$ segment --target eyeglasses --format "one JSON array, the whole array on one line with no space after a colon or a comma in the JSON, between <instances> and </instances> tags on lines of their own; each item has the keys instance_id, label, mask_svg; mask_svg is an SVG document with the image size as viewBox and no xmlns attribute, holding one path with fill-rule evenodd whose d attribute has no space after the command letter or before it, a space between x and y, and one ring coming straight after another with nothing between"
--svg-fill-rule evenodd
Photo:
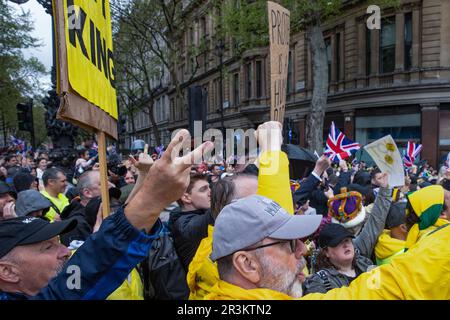
<instances>
[{"instance_id":1,"label":"eyeglasses","mask_svg":"<svg viewBox=\"0 0 450 320\"><path fill-rule=\"evenodd\" d=\"M245 251L252 251L257 249L271 246L282 243L286 243L289 242L290 248L292 253L295 253L297 248L297 239L292 239L294 240L290 240L278 241L263 245L252 248L242 250Z\"/></svg>"}]
</instances>

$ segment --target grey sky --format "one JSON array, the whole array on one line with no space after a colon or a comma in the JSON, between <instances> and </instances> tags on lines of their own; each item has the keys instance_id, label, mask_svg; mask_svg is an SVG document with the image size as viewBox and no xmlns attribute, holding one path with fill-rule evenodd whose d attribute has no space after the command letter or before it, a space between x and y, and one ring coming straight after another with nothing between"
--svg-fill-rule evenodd
<instances>
[{"instance_id":1,"label":"grey sky","mask_svg":"<svg viewBox=\"0 0 450 320\"><path fill-rule=\"evenodd\" d=\"M43 45L42 47L24 50L25 57L36 57L39 61L45 65L47 71L50 71L52 64L52 42L51 21L51 17L45 11L41 5L35 0L31 0L24 4L18 5L10 2L11 6L20 12L20 10L30 11L34 27L32 34L35 38L38 38ZM41 80L45 83L50 83L50 74L44 79Z\"/></svg>"}]
</instances>

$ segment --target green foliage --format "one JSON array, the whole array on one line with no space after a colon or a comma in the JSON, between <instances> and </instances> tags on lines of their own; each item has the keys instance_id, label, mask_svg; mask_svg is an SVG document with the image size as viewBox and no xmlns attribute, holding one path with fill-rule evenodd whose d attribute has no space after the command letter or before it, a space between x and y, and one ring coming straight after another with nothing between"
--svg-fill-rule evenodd
<instances>
[{"instance_id":1,"label":"green foliage","mask_svg":"<svg viewBox=\"0 0 450 320\"><path fill-rule=\"evenodd\" d=\"M36 58L25 59L22 52L23 49L39 47L40 43L30 35L33 28L30 13L22 11L20 14L15 13L5 0L0 0L0 111L4 117L6 128L17 128L16 104L34 96L40 91L39 77L45 74L45 68Z\"/></svg>"},{"instance_id":2,"label":"green foliage","mask_svg":"<svg viewBox=\"0 0 450 320\"><path fill-rule=\"evenodd\" d=\"M268 45L269 41L268 34L267 2L262 0L257 1L247 0L231 0L229 1L224 1L221 8L221 15L215 19L222 23L221 29L224 35L228 35L235 40L239 54L248 49ZM339 16L346 6L364 3L366 5L374 4L378 5L382 8L389 7L395 7L399 5L400 0L370 0L366 1L356 0L343 1L339 0L273 0L273 2L279 3L290 11L291 33L296 33L302 30L306 30L313 25L321 25ZM214 0L216 6L223 1L220 0Z\"/></svg>"},{"instance_id":3,"label":"green foliage","mask_svg":"<svg viewBox=\"0 0 450 320\"><path fill-rule=\"evenodd\" d=\"M269 41L267 22L267 7L265 1L232 0L223 2L220 9L221 15L215 18L219 33L218 36L223 38L227 35L233 37L235 49L238 55L248 49L268 45ZM215 0L216 4L221 0Z\"/></svg>"}]
</instances>

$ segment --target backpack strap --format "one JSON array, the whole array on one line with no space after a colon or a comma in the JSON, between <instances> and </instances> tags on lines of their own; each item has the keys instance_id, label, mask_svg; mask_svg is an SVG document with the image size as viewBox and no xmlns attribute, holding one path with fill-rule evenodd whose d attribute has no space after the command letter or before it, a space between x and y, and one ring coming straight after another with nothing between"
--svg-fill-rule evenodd
<instances>
[{"instance_id":1,"label":"backpack strap","mask_svg":"<svg viewBox=\"0 0 450 320\"><path fill-rule=\"evenodd\" d=\"M321 270L316 273L324 283L325 285L325 289L328 291L332 289L333 289L333 287L331 283L329 278L330 274L325 270Z\"/></svg>"}]
</instances>

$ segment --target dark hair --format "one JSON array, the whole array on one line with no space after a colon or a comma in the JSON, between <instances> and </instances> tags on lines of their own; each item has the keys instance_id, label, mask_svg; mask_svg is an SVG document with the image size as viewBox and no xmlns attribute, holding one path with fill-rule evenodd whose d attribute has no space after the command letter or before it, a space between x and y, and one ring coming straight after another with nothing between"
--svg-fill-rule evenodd
<instances>
[{"instance_id":1,"label":"dark hair","mask_svg":"<svg viewBox=\"0 0 450 320\"><path fill-rule=\"evenodd\" d=\"M243 174L255 176L258 176L259 172L259 171L258 167L254 164L248 164L241 173Z\"/></svg>"},{"instance_id":2,"label":"dark hair","mask_svg":"<svg viewBox=\"0 0 450 320\"><path fill-rule=\"evenodd\" d=\"M58 177L58 173L65 175L64 171L58 168L54 167L46 170L45 171L43 174L42 179L45 187L46 185L47 187L49 179L57 179Z\"/></svg>"},{"instance_id":3,"label":"dark hair","mask_svg":"<svg viewBox=\"0 0 450 320\"><path fill-rule=\"evenodd\" d=\"M339 180L339 177L337 176L338 175L333 174L329 175L328 179L328 183L333 186L336 186Z\"/></svg>"},{"instance_id":4,"label":"dark hair","mask_svg":"<svg viewBox=\"0 0 450 320\"><path fill-rule=\"evenodd\" d=\"M381 170L377 167L375 167L372 171L370 175L371 180L373 180L379 172L380 174L381 172Z\"/></svg>"},{"instance_id":5,"label":"dark hair","mask_svg":"<svg viewBox=\"0 0 450 320\"><path fill-rule=\"evenodd\" d=\"M18 193L25 190L29 190L30 189L32 184L35 179L30 173L21 171L14 176L13 181L14 187L16 192Z\"/></svg>"},{"instance_id":6,"label":"dark hair","mask_svg":"<svg viewBox=\"0 0 450 320\"><path fill-rule=\"evenodd\" d=\"M327 257L325 252L327 248L322 248L321 250L320 248L317 256L315 265L314 269L318 271L324 269L328 268L337 269L331 262L328 257ZM352 267L356 269L356 251L352 262Z\"/></svg>"},{"instance_id":7,"label":"dark hair","mask_svg":"<svg viewBox=\"0 0 450 320\"><path fill-rule=\"evenodd\" d=\"M190 174L190 181L185 193L191 193L192 189L197 181L207 181L207 176L203 174L194 173L196 174ZM181 199L180 199L176 202L181 206L183 206L184 205Z\"/></svg>"},{"instance_id":8,"label":"dark hair","mask_svg":"<svg viewBox=\"0 0 450 320\"><path fill-rule=\"evenodd\" d=\"M237 173L227 176L213 184L211 191L211 210L213 218L216 219L220 212L226 205L230 204L233 200L237 198L239 194L236 189L235 180L242 178L257 179L257 176L241 172L242 173Z\"/></svg>"},{"instance_id":9,"label":"dark hair","mask_svg":"<svg viewBox=\"0 0 450 320\"><path fill-rule=\"evenodd\" d=\"M81 149L80 148L77 152L77 155L80 157L84 155L88 150L84 148Z\"/></svg>"},{"instance_id":10,"label":"dark hair","mask_svg":"<svg viewBox=\"0 0 450 320\"><path fill-rule=\"evenodd\" d=\"M12 158L17 158L17 156L15 155L9 155L5 156L5 162L9 162Z\"/></svg>"},{"instance_id":11,"label":"dark hair","mask_svg":"<svg viewBox=\"0 0 450 320\"><path fill-rule=\"evenodd\" d=\"M220 280L227 280L228 277L233 269L233 253L229 255L221 258L217 260L217 266Z\"/></svg>"},{"instance_id":12,"label":"dark hair","mask_svg":"<svg viewBox=\"0 0 450 320\"><path fill-rule=\"evenodd\" d=\"M406 217L405 221L406 227L408 231L412 228L413 225L421 221L420 217L418 217L413 208L409 200L408 200L406 208Z\"/></svg>"},{"instance_id":13,"label":"dark hair","mask_svg":"<svg viewBox=\"0 0 450 320\"><path fill-rule=\"evenodd\" d=\"M235 186L231 179L227 177L227 178L220 180L213 184L211 191L211 212L214 219L215 220L219 214L222 209L232 201L235 193Z\"/></svg>"}]
</instances>

